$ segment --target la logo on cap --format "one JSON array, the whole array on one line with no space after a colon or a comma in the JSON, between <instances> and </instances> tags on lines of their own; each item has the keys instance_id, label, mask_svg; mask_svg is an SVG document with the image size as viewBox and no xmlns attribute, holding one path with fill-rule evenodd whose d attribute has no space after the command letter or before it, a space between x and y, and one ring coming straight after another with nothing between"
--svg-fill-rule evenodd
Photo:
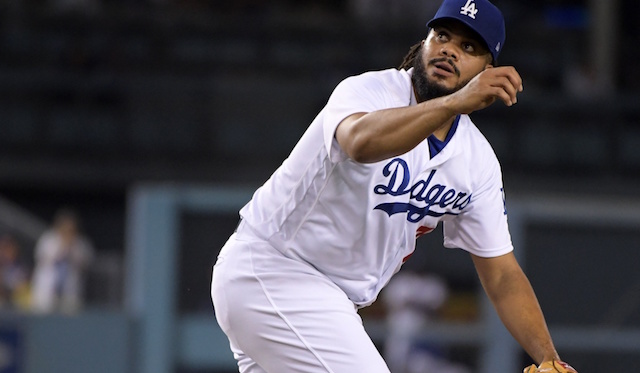
<instances>
[{"instance_id":1,"label":"la logo on cap","mask_svg":"<svg viewBox=\"0 0 640 373\"><path fill-rule=\"evenodd\" d=\"M474 0L467 0L466 4L461 9L460 14L469 16L470 18L475 19L475 15L477 14L478 10L475 5Z\"/></svg>"}]
</instances>

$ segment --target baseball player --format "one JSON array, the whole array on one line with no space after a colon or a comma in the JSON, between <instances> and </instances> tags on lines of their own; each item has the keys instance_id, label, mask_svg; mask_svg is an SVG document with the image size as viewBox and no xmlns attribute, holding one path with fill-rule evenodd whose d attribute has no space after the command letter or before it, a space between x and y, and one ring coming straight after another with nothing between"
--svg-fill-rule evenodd
<instances>
[{"instance_id":1,"label":"baseball player","mask_svg":"<svg viewBox=\"0 0 640 373\"><path fill-rule=\"evenodd\" d=\"M521 78L513 67L498 67L497 59L505 40L504 18L499 10L487 0L445 0L428 25L427 37L412 48L399 69L368 72L342 80L287 158L240 211L240 224L221 250L214 268L211 291L217 321L227 336L241 373L327 372L338 373L380 373L390 370L367 334L357 310L374 302L380 291L414 251L416 238L443 224L444 246L469 251L483 286L506 327L538 365L526 368L526 372L575 372L573 368L560 361L532 287L516 261L508 228L500 165L491 147L467 115L499 101L512 107L523 88Z\"/></svg>"}]
</instances>

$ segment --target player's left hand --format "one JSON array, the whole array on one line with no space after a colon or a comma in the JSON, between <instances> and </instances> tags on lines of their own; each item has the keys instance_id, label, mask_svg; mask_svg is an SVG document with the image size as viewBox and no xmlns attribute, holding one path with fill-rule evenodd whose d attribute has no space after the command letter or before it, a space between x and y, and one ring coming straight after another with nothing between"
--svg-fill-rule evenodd
<instances>
[{"instance_id":1,"label":"player's left hand","mask_svg":"<svg viewBox=\"0 0 640 373\"><path fill-rule=\"evenodd\" d=\"M523 373L577 373L577 371L567 363L557 360L543 362L538 368L534 363L523 370Z\"/></svg>"}]
</instances>

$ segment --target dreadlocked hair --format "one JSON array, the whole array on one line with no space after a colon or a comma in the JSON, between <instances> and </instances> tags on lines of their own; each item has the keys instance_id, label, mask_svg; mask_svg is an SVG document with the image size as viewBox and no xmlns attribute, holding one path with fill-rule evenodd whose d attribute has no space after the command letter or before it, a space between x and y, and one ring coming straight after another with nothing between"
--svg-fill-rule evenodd
<instances>
[{"instance_id":1,"label":"dreadlocked hair","mask_svg":"<svg viewBox=\"0 0 640 373\"><path fill-rule=\"evenodd\" d=\"M410 47L408 52L405 56L400 66L399 67L400 70L404 69L407 70L412 67L416 56L419 55L420 51L421 51L422 41L419 42Z\"/></svg>"}]
</instances>

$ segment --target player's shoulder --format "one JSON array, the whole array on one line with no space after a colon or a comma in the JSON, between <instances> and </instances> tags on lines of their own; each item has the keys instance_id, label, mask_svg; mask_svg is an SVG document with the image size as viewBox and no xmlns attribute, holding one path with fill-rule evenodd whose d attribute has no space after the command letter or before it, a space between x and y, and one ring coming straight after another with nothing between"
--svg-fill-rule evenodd
<instances>
[{"instance_id":1,"label":"player's shoulder","mask_svg":"<svg viewBox=\"0 0 640 373\"><path fill-rule=\"evenodd\" d=\"M369 90L377 90L408 98L406 93L411 91L411 75L405 70L401 70L393 68L388 69L364 72L357 75L353 75L343 80L339 85L361 88L365 88Z\"/></svg>"},{"instance_id":2,"label":"player's shoulder","mask_svg":"<svg viewBox=\"0 0 640 373\"><path fill-rule=\"evenodd\" d=\"M357 79L367 81L371 81L386 82L392 84L410 84L410 73L406 70L402 70L394 68L390 68L382 70L367 71L360 74L349 77L352 79Z\"/></svg>"}]
</instances>

